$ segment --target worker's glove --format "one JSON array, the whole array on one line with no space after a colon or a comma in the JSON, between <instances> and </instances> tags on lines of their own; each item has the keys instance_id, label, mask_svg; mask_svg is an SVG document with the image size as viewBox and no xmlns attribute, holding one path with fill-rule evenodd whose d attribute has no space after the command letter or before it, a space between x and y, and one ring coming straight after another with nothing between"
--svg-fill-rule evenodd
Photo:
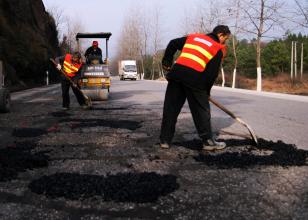
<instances>
[{"instance_id":1,"label":"worker's glove","mask_svg":"<svg viewBox=\"0 0 308 220\"><path fill-rule=\"evenodd\" d=\"M172 69L171 68L170 66L166 66L164 65L162 66L164 71L168 72Z\"/></svg>"},{"instance_id":2,"label":"worker's glove","mask_svg":"<svg viewBox=\"0 0 308 220\"><path fill-rule=\"evenodd\" d=\"M165 72L169 72L171 69L172 63L168 61L165 59L163 59L162 62L162 67Z\"/></svg>"},{"instance_id":3,"label":"worker's glove","mask_svg":"<svg viewBox=\"0 0 308 220\"><path fill-rule=\"evenodd\" d=\"M60 64L57 64L56 68L60 71L62 68Z\"/></svg>"}]
</instances>

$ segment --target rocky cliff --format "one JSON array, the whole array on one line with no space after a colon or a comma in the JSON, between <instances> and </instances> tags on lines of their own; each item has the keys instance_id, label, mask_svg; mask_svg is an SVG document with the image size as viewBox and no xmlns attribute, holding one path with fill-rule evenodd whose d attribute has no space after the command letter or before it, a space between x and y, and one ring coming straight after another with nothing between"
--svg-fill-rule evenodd
<instances>
[{"instance_id":1,"label":"rocky cliff","mask_svg":"<svg viewBox=\"0 0 308 220\"><path fill-rule=\"evenodd\" d=\"M19 84L26 86L43 83L47 69L50 65L48 61L49 57L53 57L59 54L59 44L57 36L57 32L54 20L46 11L42 0L0 0L0 59L4 61L7 85L14 87Z\"/></svg>"}]
</instances>

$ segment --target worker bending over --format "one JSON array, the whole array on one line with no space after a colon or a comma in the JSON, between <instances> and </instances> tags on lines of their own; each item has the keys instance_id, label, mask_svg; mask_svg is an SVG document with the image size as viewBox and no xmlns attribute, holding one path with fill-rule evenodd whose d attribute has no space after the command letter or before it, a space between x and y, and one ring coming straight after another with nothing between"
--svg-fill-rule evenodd
<instances>
[{"instance_id":1,"label":"worker bending over","mask_svg":"<svg viewBox=\"0 0 308 220\"><path fill-rule=\"evenodd\" d=\"M161 126L160 141L161 148L169 148L174 135L177 119L182 107L187 99L192 115L195 126L202 141L204 150L216 150L225 149L226 143L216 141L211 129L211 117L209 99L211 89L217 77L224 54L225 48L225 44L231 33L228 26L218 25L213 29L212 33L206 34L201 33L195 34L190 34L185 37L174 39L170 41L166 49L162 62L164 70L169 71L166 76L168 83L166 91L163 112L163 117ZM173 66L173 58L178 49L182 52Z\"/></svg>"}]
</instances>

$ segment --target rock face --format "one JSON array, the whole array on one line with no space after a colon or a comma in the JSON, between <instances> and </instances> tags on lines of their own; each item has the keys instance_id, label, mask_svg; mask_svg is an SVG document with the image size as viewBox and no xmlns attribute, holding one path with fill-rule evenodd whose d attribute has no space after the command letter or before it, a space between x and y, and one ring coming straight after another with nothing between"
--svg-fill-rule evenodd
<instances>
[{"instance_id":1,"label":"rock face","mask_svg":"<svg viewBox=\"0 0 308 220\"><path fill-rule=\"evenodd\" d=\"M42 84L44 80L47 68L49 67L48 59L59 54L59 44L57 36L57 32L54 20L46 11L42 0L0 0L0 59L4 61L6 77L6 84L11 87L22 84L25 86L36 84Z\"/></svg>"}]
</instances>

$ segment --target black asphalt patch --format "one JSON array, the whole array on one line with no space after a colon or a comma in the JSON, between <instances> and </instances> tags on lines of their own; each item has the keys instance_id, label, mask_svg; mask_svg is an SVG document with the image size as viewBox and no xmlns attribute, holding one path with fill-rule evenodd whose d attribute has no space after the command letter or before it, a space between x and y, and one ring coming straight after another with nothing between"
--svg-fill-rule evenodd
<instances>
[{"instance_id":1,"label":"black asphalt patch","mask_svg":"<svg viewBox=\"0 0 308 220\"><path fill-rule=\"evenodd\" d=\"M287 144L281 141L274 142L262 139L258 139L259 145L258 147L250 146L252 150L251 151L235 152L224 152L224 150L213 153L209 152L201 152L198 156L194 157L196 161L201 162L209 166L216 166L220 168L243 168L251 166L260 165L287 166L307 166L308 151L298 149L295 145L291 144ZM232 147L247 146L250 140L237 140L234 139L226 141L228 147ZM272 153L268 155L263 155L253 154L257 151L271 151Z\"/></svg>"},{"instance_id":2,"label":"black asphalt patch","mask_svg":"<svg viewBox=\"0 0 308 220\"><path fill-rule=\"evenodd\" d=\"M36 128L15 128L12 133L12 136L19 137L37 137L42 135L47 134L47 133L46 129Z\"/></svg>"},{"instance_id":3,"label":"black asphalt patch","mask_svg":"<svg viewBox=\"0 0 308 220\"><path fill-rule=\"evenodd\" d=\"M22 143L17 143L10 147L0 149L0 181L6 181L11 180L17 178L18 173L24 172L28 169L32 169L36 168L47 167L49 158L43 152L35 153L36 154L31 153L31 150L36 147L36 144L31 142L20 142Z\"/></svg>"},{"instance_id":4,"label":"black asphalt patch","mask_svg":"<svg viewBox=\"0 0 308 220\"><path fill-rule=\"evenodd\" d=\"M142 122L127 120L114 120L96 119L64 119L60 121L63 122L74 123L74 127L72 128L94 127L107 127L111 128L122 129L135 130L141 127L141 124Z\"/></svg>"},{"instance_id":5,"label":"black asphalt patch","mask_svg":"<svg viewBox=\"0 0 308 220\"><path fill-rule=\"evenodd\" d=\"M54 117L68 117L72 115L65 111L59 111L57 112L53 112L50 114Z\"/></svg>"},{"instance_id":6,"label":"black asphalt patch","mask_svg":"<svg viewBox=\"0 0 308 220\"><path fill-rule=\"evenodd\" d=\"M72 200L82 200L97 196L101 197L104 201L127 202L143 203L154 202L161 196L165 196L173 192L179 188L179 185L176 180L176 176L170 175L162 175L152 172L148 173L120 173L113 175L102 176L71 173L58 173L48 176L44 176L39 179L35 180L29 184L30 190L38 194L43 194L48 197L53 198L63 197Z\"/></svg>"},{"instance_id":7,"label":"black asphalt patch","mask_svg":"<svg viewBox=\"0 0 308 220\"><path fill-rule=\"evenodd\" d=\"M111 110L109 111L120 110L127 110L130 108L126 107L117 107L103 108L105 107L99 108L95 107L95 109L93 110L100 111L104 111Z\"/></svg>"}]
</instances>

